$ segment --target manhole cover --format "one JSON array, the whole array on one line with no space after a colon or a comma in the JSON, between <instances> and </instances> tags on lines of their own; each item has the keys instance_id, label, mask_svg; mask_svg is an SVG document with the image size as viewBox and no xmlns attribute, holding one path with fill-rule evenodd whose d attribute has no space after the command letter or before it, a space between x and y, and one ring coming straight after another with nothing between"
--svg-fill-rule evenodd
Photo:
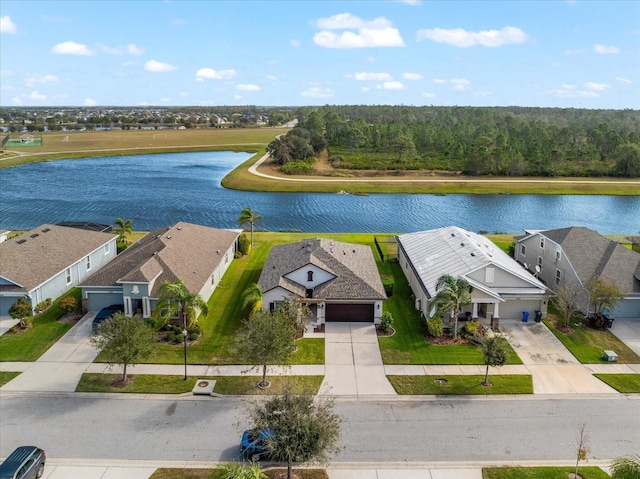
<instances>
[{"instance_id":1,"label":"manhole cover","mask_svg":"<svg viewBox=\"0 0 640 479\"><path fill-rule=\"evenodd\" d=\"M205 387L209 385L209 381L200 381L199 383L198 381L198 386L201 387Z\"/></svg>"},{"instance_id":2,"label":"manhole cover","mask_svg":"<svg viewBox=\"0 0 640 479\"><path fill-rule=\"evenodd\" d=\"M215 388L216 380L202 379L197 379L192 392L195 395L212 395L214 388Z\"/></svg>"},{"instance_id":3,"label":"manhole cover","mask_svg":"<svg viewBox=\"0 0 640 479\"><path fill-rule=\"evenodd\" d=\"M447 384L448 382L448 380L443 378L438 378L433 381L437 384Z\"/></svg>"}]
</instances>

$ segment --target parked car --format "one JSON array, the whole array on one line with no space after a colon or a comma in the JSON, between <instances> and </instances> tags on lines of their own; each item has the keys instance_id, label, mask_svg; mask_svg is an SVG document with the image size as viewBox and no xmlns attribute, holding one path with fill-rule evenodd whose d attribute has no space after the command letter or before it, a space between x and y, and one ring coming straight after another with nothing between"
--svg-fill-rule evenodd
<instances>
[{"instance_id":1,"label":"parked car","mask_svg":"<svg viewBox=\"0 0 640 479\"><path fill-rule=\"evenodd\" d=\"M116 312L124 312L124 305L111 305L101 309L99 312L98 312L93 320L92 325L93 331L96 331L99 325L105 320L109 318Z\"/></svg>"},{"instance_id":2,"label":"parked car","mask_svg":"<svg viewBox=\"0 0 640 479\"><path fill-rule=\"evenodd\" d=\"M269 430L259 429L248 429L243 432L240 445L240 453L243 458L253 461L258 461L262 459L270 459L270 454L267 445L267 439L272 436L273 433Z\"/></svg>"},{"instance_id":3,"label":"parked car","mask_svg":"<svg viewBox=\"0 0 640 479\"><path fill-rule=\"evenodd\" d=\"M34 479L43 477L46 459L46 455L45 451L35 446L21 446L11 453L0 466L0 479Z\"/></svg>"}]
</instances>

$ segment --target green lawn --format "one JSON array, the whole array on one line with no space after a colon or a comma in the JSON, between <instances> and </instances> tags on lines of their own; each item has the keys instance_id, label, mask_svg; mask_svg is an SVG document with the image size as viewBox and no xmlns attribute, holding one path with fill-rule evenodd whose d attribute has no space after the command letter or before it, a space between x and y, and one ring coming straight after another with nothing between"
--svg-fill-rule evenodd
<instances>
[{"instance_id":1,"label":"green lawn","mask_svg":"<svg viewBox=\"0 0 640 479\"><path fill-rule=\"evenodd\" d=\"M414 376L392 375L387 377L399 395L483 395L506 394L533 394L533 387L531 375L492 375L490 371L489 378L490 386L483 386L484 375L466 375Z\"/></svg>"},{"instance_id":2,"label":"green lawn","mask_svg":"<svg viewBox=\"0 0 640 479\"><path fill-rule=\"evenodd\" d=\"M197 379L203 378L190 377L185 381L182 376L168 375L130 375L131 383L124 387L115 387L111 385L112 381L122 378L122 374L83 373L75 392L131 393L158 394L181 394L191 392ZM300 394L317 394L323 379L323 376L267 376L272 386L267 389L260 389L256 387L259 377L253 376L225 376L221 377L207 377L216 380L214 392L227 395L268 395L279 394L284 391L285 386Z\"/></svg>"},{"instance_id":3,"label":"green lawn","mask_svg":"<svg viewBox=\"0 0 640 479\"><path fill-rule=\"evenodd\" d=\"M640 374L595 374L593 375L621 393L640 393Z\"/></svg>"},{"instance_id":4,"label":"green lawn","mask_svg":"<svg viewBox=\"0 0 640 479\"><path fill-rule=\"evenodd\" d=\"M205 469L191 468L187 469L169 468L159 468L150 477L150 479L218 479L223 477L224 472L223 468ZM301 479L329 479L327 472L323 469L315 469L305 468L297 469L293 469L296 478ZM275 468L269 468L262 471L271 479L283 477L280 474L287 469Z\"/></svg>"},{"instance_id":5,"label":"green lawn","mask_svg":"<svg viewBox=\"0 0 640 479\"><path fill-rule=\"evenodd\" d=\"M568 474L575 472L575 467L568 466L566 467L510 467L484 468L482 474L483 479L568 479ZM579 469L579 475L584 479L609 479L609 475L598 467L592 466L581 466Z\"/></svg>"},{"instance_id":6,"label":"green lawn","mask_svg":"<svg viewBox=\"0 0 640 479\"><path fill-rule=\"evenodd\" d=\"M571 324L575 331L569 335L561 332L556 329L551 321L545 318L544 322L553 333L582 364L590 364L607 363L603 358L603 350L614 350L618 355L618 362L623 363L636 364L640 363L640 357L636 354L612 333L608 330L597 330L590 328L585 320L573 320Z\"/></svg>"},{"instance_id":7,"label":"green lawn","mask_svg":"<svg viewBox=\"0 0 640 479\"><path fill-rule=\"evenodd\" d=\"M12 333L8 332L0 337L0 361L35 361L71 328L74 324L58 322L57 319L65 313L58 307L59 299L54 301L52 306L42 314L33 318L33 327L27 330L16 333ZM70 296L75 296L80 305L80 297L81 293L79 288L74 288L66 294L61 297Z\"/></svg>"},{"instance_id":8,"label":"green lawn","mask_svg":"<svg viewBox=\"0 0 640 479\"><path fill-rule=\"evenodd\" d=\"M0 387L4 386L7 383L16 377L21 373L19 372L0 371Z\"/></svg>"}]
</instances>

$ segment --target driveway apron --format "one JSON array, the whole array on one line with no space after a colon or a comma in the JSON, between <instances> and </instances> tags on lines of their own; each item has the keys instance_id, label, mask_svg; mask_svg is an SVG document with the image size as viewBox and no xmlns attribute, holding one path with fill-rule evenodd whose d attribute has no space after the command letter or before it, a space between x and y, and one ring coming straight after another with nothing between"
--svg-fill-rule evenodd
<instances>
[{"instance_id":1,"label":"driveway apron","mask_svg":"<svg viewBox=\"0 0 640 479\"><path fill-rule=\"evenodd\" d=\"M518 320L501 320L500 328L533 377L534 394L590 393L616 393L618 392L593 376L590 371L575 358L543 323L530 322L526 323Z\"/></svg>"},{"instance_id":2,"label":"driveway apron","mask_svg":"<svg viewBox=\"0 0 640 479\"><path fill-rule=\"evenodd\" d=\"M640 355L640 318L630 319L624 319L616 318L613 323L611 330L611 332L627 345L631 349L637 354Z\"/></svg>"},{"instance_id":3,"label":"driveway apron","mask_svg":"<svg viewBox=\"0 0 640 479\"><path fill-rule=\"evenodd\" d=\"M375 327L372 323L330 323L325 324L325 377L320 390L320 394L330 394L338 396L396 396L395 391L386 377L378 343Z\"/></svg>"}]
</instances>

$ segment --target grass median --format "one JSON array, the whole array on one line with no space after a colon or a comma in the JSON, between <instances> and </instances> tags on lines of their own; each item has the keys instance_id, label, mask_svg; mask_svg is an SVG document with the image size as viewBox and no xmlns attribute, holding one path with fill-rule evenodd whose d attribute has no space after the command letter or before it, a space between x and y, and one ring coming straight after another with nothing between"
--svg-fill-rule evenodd
<instances>
[{"instance_id":1,"label":"grass median","mask_svg":"<svg viewBox=\"0 0 640 479\"><path fill-rule=\"evenodd\" d=\"M575 473L575 467L569 466L564 467L511 467L483 468L482 475L482 479L565 479L570 477L569 474ZM584 479L609 479L609 475L600 468L593 466L581 466L579 469L579 475Z\"/></svg>"},{"instance_id":2,"label":"grass median","mask_svg":"<svg viewBox=\"0 0 640 479\"><path fill-rule=\"evenodd\" d=\"M391 375L387 376L393 387L399 395L486 395L509 394L533 394L533 384L531 375L496 375L489 375L490 386L483 386L484 375L439 375L413 376Z\"/></svg>"},{"instance_id":3,"label":"grass median","mask_svg":"<svg viewBox=\"0 0 640 479\"><path fill-rule=\"evenodd\" d=\"M593 375L616 390L621 393L640 393L640 374L595 374Z\"/></svg>"}]
</instances>

